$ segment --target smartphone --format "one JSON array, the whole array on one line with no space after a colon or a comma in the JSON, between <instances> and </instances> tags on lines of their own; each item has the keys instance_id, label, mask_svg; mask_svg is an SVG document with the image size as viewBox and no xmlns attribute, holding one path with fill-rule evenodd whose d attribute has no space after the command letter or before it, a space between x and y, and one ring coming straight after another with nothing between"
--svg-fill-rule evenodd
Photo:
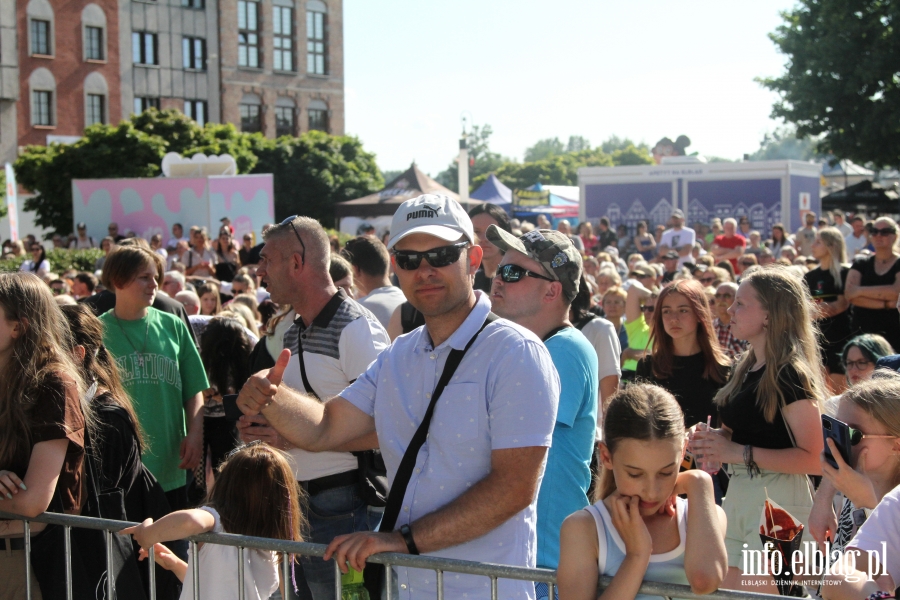
<instances>
[{"instance_id":1,"label":"smartphone","mask_svg":"<svg viewBox=\"0 0 900 600\"><path fill-rule=\"evenodd\" d=\"M834 442L839 452L845 463L850 464L851 446L849 425L827 415L822 415L822 419L823 435L826 442L824 449L826 461L834 468L839 468L828 445L827 441L830 437Z\"/></svg>"},{"instance_id":2,"label":"smartphone","mask_svg":"<svg viewBox=\"0 0 900 600\"><path fill-rule=\"evenodd\" d=\"M228 395L224 395L222 401L225 412L225 419L229 421L238 421L243 414L237 405L238 394L230 394Z\"/></svg>"}]
</instances>

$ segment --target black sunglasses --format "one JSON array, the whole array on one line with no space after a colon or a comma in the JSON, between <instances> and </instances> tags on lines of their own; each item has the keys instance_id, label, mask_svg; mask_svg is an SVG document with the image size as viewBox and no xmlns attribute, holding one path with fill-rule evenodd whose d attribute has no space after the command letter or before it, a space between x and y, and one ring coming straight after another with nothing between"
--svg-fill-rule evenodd
<instances>
[{"instance_id":1,"label":"black sunglasses","mask_svg":"<svg viewBox=\"0 0 900 600\"><path fill-rule=\"evenodd\" d=\"M872 228L871 233L872 236L877 236L881 235L884 236L893 235L897 233L896 229L892 227L887 227L885 228Z\"/></svg>"},{"instance_id":2,"label":"black sunglasses","mask_svg":"<svg viewBox=\"0 0 900 600\"><path fill-rule=\"evenodd\" d=\"M281 224L282 226L286 224L290 224L291 228L295 234L302 247L301 260L301 264L305 265L305 245L294 225L293 222L299 215L294 215L285 219Z\"/></svg>"},{"instance_id":3,"label":"black sunglasses","mask_svg":"<svg viewBox=\"0 0 900 600\"><path fill-rule=\"evenodd\" d=\"M530 277L553 282L555 280L551 278L528 270L520 266L512 264L508 264L500 267L497 272L502 281L506 283L513 283L521 281L525 277Z\"/></svg>"},{"instance_id":4,"label":"black sunglasses","mask_svg":"<svg viewBox=\"0 0 900 600\"><path fill-rule=\"evenodd\" d=\"M853 447L857 445L866 438L885 439L895 439L896 436L889 435L869 434L865 434L861 431L852 427L848 427L850 435L850 442Z\"/></svg>"},{"instance_id":5,"label":"black sunglasses","mask_svg":"<svg viewBox=\"0 0 900 600\"><path fill-rule=\"evenodd\" d=\"M460 242L452 245L434 248L423 252L400 250L394 250L393 254L395 258L396 264L400 269L407 270L414 270L419 269L423 257L432 268L440 268L448 266L455 263L459 260L462 250L468 245L468 242Z\"/></svg>"}]
</instances>

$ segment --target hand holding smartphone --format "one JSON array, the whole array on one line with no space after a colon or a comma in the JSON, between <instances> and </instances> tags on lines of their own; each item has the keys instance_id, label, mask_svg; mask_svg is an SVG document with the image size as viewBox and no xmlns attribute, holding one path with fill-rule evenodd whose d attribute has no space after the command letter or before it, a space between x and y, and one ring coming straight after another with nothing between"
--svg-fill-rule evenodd
<instances>
[{"instance_id":1,"label":"hand holding smartphone","mask_svg":"<svg viewBox=\"0 0 900 600\"><path fill-rule=\"evenodd\" d=\"M825 441L824 451L826 462L835 469L839 468L827 443L828 438L833 440L843 460L846 464L850 464L851 460L851 449L850 430L849 425L827 415L822 415L823 436Z\"/></svg>"}]
</instances>

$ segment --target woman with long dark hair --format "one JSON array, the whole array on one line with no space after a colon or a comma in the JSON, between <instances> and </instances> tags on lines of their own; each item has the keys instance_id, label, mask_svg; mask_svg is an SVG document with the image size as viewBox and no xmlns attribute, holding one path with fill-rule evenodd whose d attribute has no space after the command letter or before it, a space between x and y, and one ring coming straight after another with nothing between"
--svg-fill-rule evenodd
<instances>
[{"instance_id":1,"label":"woman with long dark hair","mask_svg":"<svg viewBox=\"0 0 900 600\"><path fill-rule=\"evenodd\" d=\"M722 587L776 593L772 576L763 579L743 576L741 570L745 550L763 550L759 535L759 515L767 496L803 523L807 522L812 502L811 487L807 475L820 475L819 455L824 448L818 404L825 396L823 374L812 318L813 304L804 283L786 269L771 267L756 271L742 280L730 310L732 334L749 342L748 348L735 365L730 379L715 398L721 419L721 429L695 431L691 448L706 461L730 464L733 470L723 507L728 518L727 544L729 572Z\"/></svg>"},{"instance_id":2,"label":"woman with long dark hair","mask_svg":"<svg viewBox=\"0 0 900 600\"><path fill-rule=\"evenodd\" d=\"M46 256L45 247L41 244L36 242L30 248L31 254L31 258L22 262L20 267L20 271L33 273L39 277L45 277L50 271L50 264Z\"/></svg>"},{"instance_id":3,"label":"woman with long dark hair","mask_svg":"<svg viewBox=\"0 0 900 600\"><path fill-rule=\"evenodd\" d=\"M0 510L28 517L34 517L46 511L80 514L83 500L85 437L93 428L93 411L85 396L81 373L71 354L68 328L48 286L32 273L2 273L0 277L0 382L0 478ZM3 600L25 598L26 572L22 521L0 521L0 537L5 538L5 549L0 554L0 596ZM31 523L32 534L45 530L45 524ZM38 590L37 579L33 570L32 591ZM39 539L33 536L34 543L40 545Z\"/></svg>"},{"instance_id":4,"label":"woman with long dark hair","mask_svg":"<svg viewBox=\"0 0 900 600\"><path fill-rule=\"evenodd\" d=\"M708 416L717 414L714 398L727 381L731 362L718 344L712 322L712 317L702 285L695 280L683 279L674 282L662 290L656 303L656 310L652 313L650 338L651 354L637 361L636 377L658 385L673 394L684 412L686 425L690 427L698 423L706 423Z\"/></svg>"},{"instance_id":5,"label":"woman with long dark hair","mask_svg":"<svg viewBox=\"0 0 900 600\"><path fill-rule=\"evenodd\" d=\"M846 256L844 239L839 230L832 227L819 229L811 248L812 256L819 261L818 267L805 274L804 279L811 296L816 303L816 311L814 315L819 329L818 336L819 346L831 390L838 394L846 390L844 366L840 356L844 347L853 334L850 312L850 305L844 294L849 268L845 266Z\"/></svg>"}]
</instances>

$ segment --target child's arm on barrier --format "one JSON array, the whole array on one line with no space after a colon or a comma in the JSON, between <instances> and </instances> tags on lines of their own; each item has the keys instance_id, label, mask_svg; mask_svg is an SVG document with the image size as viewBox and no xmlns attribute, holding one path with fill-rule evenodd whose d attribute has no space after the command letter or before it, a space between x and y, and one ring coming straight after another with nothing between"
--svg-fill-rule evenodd
<instances>
[{"instance_id":1,"label":"child's arm on barrier","mask_svg":"<svg viewBox=\"0 0 900 600\"><path fill-rule=\"evenodd\" d=\"M174 573L179 580L183 582L185 578L188 564L175 555L172 551L162 544L158 543L154 545L155 557L154 555L155 562L165 569ZM139 553L138 560L143 560L148 556L148 552L142 548Z\"/></svg>"}]
</instances>

